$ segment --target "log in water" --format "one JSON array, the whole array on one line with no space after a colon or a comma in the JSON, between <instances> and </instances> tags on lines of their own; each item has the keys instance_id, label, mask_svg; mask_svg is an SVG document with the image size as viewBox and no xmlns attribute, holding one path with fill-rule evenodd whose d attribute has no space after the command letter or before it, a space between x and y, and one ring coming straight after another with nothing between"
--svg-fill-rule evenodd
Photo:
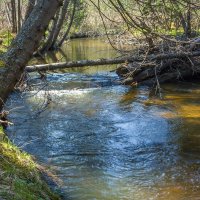
<instances>
[{"instance_id":1,"label":"log in water","mask_svg":"<svg viewBox=\"0 0 200 200\"><path fill-rule=\"evenodd\" d=\"M126 57L124 58L106 59L90 60L86 60L74 61L58 63L44 64L29 66L26 67L26 71L28 72L41 71L55 70L59 69L63 69L77 67L94 66L103 65L120 64L126 62L128 58Z\"/></svg>"}]
</instances>

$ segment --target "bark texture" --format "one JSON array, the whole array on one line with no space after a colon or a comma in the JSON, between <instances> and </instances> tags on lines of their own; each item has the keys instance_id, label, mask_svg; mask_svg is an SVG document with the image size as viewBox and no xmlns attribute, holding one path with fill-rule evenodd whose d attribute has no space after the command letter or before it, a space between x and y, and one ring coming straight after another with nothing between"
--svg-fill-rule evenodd
<instances>
[{"instance_id":1,"label":"bark texture","mask_svg":"<svg viewBox=\"0 0 200 200\"><path fill-rule=\"evenodd\" d=\"M55 31L53 40L50 48L54 49L55 45L57 40L62 27L66 16L67 11L69 4L69 0L64 0L63 7L61 11L60 17L59 17L57 25Z\"/></svg>"},{"instance_id":2,"label":"bark texture","mask_svg":"<svg viewBox=\"0 0 200 200\"><path fill-rule=\"evenodd\" d=\"M25 20L27 20L27 19L34 8L36 0L29 0L26 12L25 16Z\"/></svg>"},{"instance_id":3,"label":"bark texture","mask_svg":"<svg viewBox=\"0 0 200 200\"><path fill-rule=\"evenodd\" d=\"M16 4L15 0L11 0L11 7L12 21L12 31L13 33L17 33L17 17L16 8Z\"/></svg>"},{"instance_id":4,"label":"bark texture","mask_svg":"<svg viewBox=\"0 0 200 200\"><path fill-rule=\"evenodd\" d=\"M39 47L39 43L43 36L46 30L51 19L55 14L57 10L62 4L62 0L39 0L28 18L24 23L19 34L17 35L16 39L12 42L11 46L7 52L4 57L5 69L1 70L0 75L0 81L1 85L0 90L0 98L4 101L8 96L10 92L14 89L16 84L20 79L23 73L25 67L27 63L31 57L34 51ZM2 105L2 101L0 101L0 108Z\"/></svg>"},{"instance_id":5,"label":"bark texture","mask_svg":"<svg viewBox=\"0 0 200 200\"><path fill-rule=\"evenodd\" d=\"M64 0L62 8L58 11L56 16L53 22L53 24L47 40L40 50L39 51L40 54L42 54L50 50L54 50L56 47L56 43L58 39L58 37L64 22L68 8L70 0Z\"/></svg>"}]
</instances>

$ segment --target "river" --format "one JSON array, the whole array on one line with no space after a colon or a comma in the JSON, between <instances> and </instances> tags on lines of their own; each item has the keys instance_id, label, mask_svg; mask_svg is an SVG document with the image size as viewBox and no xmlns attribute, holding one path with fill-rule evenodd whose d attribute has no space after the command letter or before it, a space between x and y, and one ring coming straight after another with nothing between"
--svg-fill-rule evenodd
<instances>
[{"instance_id":1,"label":"river","mask_svg":"<svg viewBox=\"0 0 200 200\"><path fill-rule=\"evenodd\" d=\"M16 92L12 94L8 102L8 108L12 109L9 118L15 125L8 128L8 133L13 142L21 148L35 156L39 162L44 163L56 172L57 176L62 180L61 186L66 195L66 199L73 200L188 200L200 200L200 87L199 82L188 83L168 84L163 85L162 90L163 99L157 98L148 87L140 87L134 88L120 85L118 78L113 70L117 66L102 66L70 69L66 71L59 71L48 73L46 83L41 83L36 74L30 76L32 86L30 90L21 94ZM48 56L48 62L69 60L105 58L116 56L116 52L107 44L99 39L78 39L70 42L63 47L63 51ZM51 97L51 103L44 107L45 97Z\"/></svg>"}]
</instances>

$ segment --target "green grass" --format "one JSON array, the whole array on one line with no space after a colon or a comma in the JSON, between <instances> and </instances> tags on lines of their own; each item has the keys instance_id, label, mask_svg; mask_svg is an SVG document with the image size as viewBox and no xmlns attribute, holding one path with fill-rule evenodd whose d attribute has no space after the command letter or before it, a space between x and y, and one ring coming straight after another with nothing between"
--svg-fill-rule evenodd
<instances>
[{"instance_id":1,"label":"green grass","mask_svg":"<svg viewBox=\"0 0 200 200\"><path fill-rule=\"evenodd\" d=\"M5 200L11 200L9 199L16 200L58 200L59 196L55 194L51 191L46 183L41 179L40 172L38 165L32 158L30 155L20 150L14 145L9 140L5 135L3 131L2 127L0 127L0 198L3 198Z\"/></svg>"}]
</instances>

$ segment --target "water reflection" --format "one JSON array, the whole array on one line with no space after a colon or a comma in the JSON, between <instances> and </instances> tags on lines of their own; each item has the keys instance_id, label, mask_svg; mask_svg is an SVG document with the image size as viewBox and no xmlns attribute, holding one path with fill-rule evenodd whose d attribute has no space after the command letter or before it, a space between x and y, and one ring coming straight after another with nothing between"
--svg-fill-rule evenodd
<instances>
[{"instance_id":1,"label":"water reflection","mask_svg":"<svg viewBox=\"0 0 200 200\"><path fill-rule=\"evenodd\" d=\"M79 69L79 73L63 73L49 74L47 78L49 85L49 92L53 100L46 111L35 117L32 112L44 98L44 90L33 96L37 89L33 87L31 92L24 94L23 98L18 94L14 94L10 100L12 107L25 106L13 112L10 118L16 125L9 129L10 137L14 139L15 143L34 155L41 161L56 168L57 174L63 181L63 188L68 198L74 200L123 200L167 200L177 200L200 199L200 149L199 130L200 106L199 85L183 84L174 86L169 84L164 86L164 100L150 96L150 90L144 87L132 89L128 87L117 85L117 76L113 73L98 71L94 74L86 73ZM37 82L38 78L32 81Z\"/></svg>"},{"instance_id":2,"label":"water reflection","mask_svg":"<svg viewBox=\"0 0 200 200\"><path fill-rule=\"evenodd\" d=\"M118 57L119 55L109 44L105 43L106 38L96 38L94 39L75 39L64 45L60 50L53 52L49 52L42 57L38 57L31 60L30 64L48 63L63 62L79 60L92 60L104 58L109 58ZM116 69L116 65L107 65L109 66L90 67L74 68L62 70L60 71L64 72L68 72L72 73L77 72L83 72L89 74L95 73L97 71L110 71Z\"/></svg>"}]
</instances>

